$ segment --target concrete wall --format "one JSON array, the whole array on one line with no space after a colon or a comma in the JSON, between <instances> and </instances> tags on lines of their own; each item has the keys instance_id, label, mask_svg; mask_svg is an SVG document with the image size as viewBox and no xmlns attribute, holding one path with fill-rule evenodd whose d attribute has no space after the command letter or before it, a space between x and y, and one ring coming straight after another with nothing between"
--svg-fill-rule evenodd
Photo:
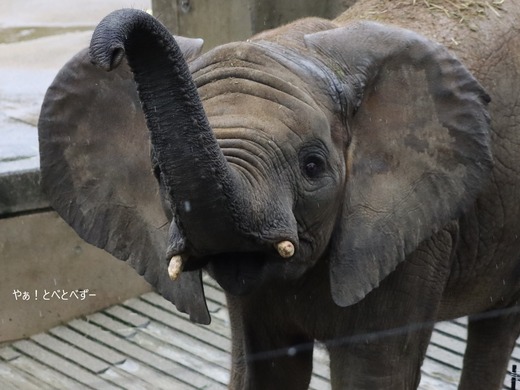
<instances>
[{"instance_id":1,"label":"concrete wall","mask_svg":"<svg viewBox=\"0 0 520 390\"><path fill-rule=\"evenodd\" d=\"M258 32L275 27L306 16L315 16L329 18L333 18L351 5L356 0L293 0L289 1L271 0L152 0L154 16L161 20L174 34L190 37L204 38L206 50L215 46L232 41L243 40Z\"/></svg>"},{"instance_id":2,"label":"concrete wall","mask_svg":"<svg viewBox=\"0 0 520 390\"><path fill-rule=\"evenodd\" d=\"M150 286L132 269L122 261L117 260L107 253L84 242L55 212L48 211L0 219L0 250L1 258L0 287L0 343L29 336L79 316L89 314L106 307L151 290ZM89 289L83 300L80 293L73 291Z\"/></svg>"}]
</instances>

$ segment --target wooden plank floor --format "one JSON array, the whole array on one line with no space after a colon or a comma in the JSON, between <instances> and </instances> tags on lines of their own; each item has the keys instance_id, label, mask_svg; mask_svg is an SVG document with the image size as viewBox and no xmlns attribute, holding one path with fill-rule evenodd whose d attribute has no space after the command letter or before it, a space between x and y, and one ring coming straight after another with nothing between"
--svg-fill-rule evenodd
<instances>
[{"instance_id":1,"label":"wooden plank floor","mask_svg":"<svg viewBox=\"0 0 520 390\"><path fill-rule=\"evenodd\" d=\"M36 389L218 389L225 389L229 378L229 368L230 332L223 292L211 281L207 279L205 288L213 321L210 326L200 326L192 324L169 303L155 293L149 293L81 319L77 319L25 340L21 340L0 348L0 390ZM465 319L441 323L436 326L424 365L420 389L427 390L456 389L465 346L466 328ZM329 379L328 356L323 347L317 347L314 356L314 371L310 387L314 390L330 389ZM520 345L517 344L511 363L520 365ZM509 388L510 378L507 376L504 388Z\"/></svg>"}]
</instances>

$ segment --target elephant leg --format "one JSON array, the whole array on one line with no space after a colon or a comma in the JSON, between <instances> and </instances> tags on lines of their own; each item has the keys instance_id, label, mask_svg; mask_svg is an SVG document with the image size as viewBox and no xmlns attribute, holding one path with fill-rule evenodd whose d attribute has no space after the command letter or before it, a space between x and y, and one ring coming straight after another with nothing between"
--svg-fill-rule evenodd
<instances>
[{"instance_id":1,"label":"elephant leg","mask_svg":"<svg viewBox=\"0 0 520 390\"><path fill-rule=\"evenodd\" d=\"M231 378L230 389L237 390L261 390L265 389L296 390L307 390L309 385L312 372L312 350L310 342L305 342L306 349L301 351L287 343L261 343L245 346L245 350L237 351L239 346L235 345L233 347Z\"/></svg>"},{"instance_id":2,"label":"elephant leg","mask_svg":"<svg viewBox=\"0 0 520 390\"><path fill-rule=\"evenodd\" d=\"M403 335L395 335L389 336L384 334L380 337L359 337L361 341L340 347L329 347L332 390L360 389L383 390L409 390L418 388L420 380L420 368L425 355L432 328L428 327L418 331Z\"/></svg>"},{"instance_id":3,"label":"elephant leg","mask_svg":"<svg viewBox=\"0 0 520 390\"><path fill-rule=\"evenodd\" d=\"M232 346L231 355L232 359L230 380L229 387L230 390L240 390L245 388L245 385L247 369L243 339L240 335L236 335L232 325L233 334L232 341Z\"/></svg>"},{"instance_id":4,"label":"elephant leg","mask_svg":"<svg viewBox=\"0 0 520 390\"><path fill-rule=\"evenodd\" d=\"M516 341L520 334L520 314L516 313L510 315L481 319L475 316L469 318L468 329L467 346L465 351L463 369L459 389L464 390L475 389L479 388L484 389L501 389L509 360Z\"/></svg>"},{"instance_id":5,"label":"elephant leg","mask_svg":"<svg viewBox=\"0 0 520 390\"><path fill-rule=\"evenodd\" d=\"M257 305L244 309L243 305L233 303L241 300L236 297L230 298L228 294L228 305L230 309L230 315L232 335L232 360L231 379L229 387L232 390L263 390L268 389L293 390L308 390L312 372L313 340L304 336L296 336L297 332L291 332L289 327L280 320L280 316L271 315ZM258 314L262 312L262 318Z\"/></svg>"},{"instance_id":6,"label":"elephant leg","mask_svg":"<svg viewBox=\"0 0 520 390\"><path fill-rule=\"evenodd\" d=\"M347 337L327 343L331 360L331 381L333 390L353 389L358 390L408 390L417 388L420 381L420 370L437 316L445 285L450 268L450 258L453 236L450 230L438 232L431 240L421 243L418 249L374 290L361 301L345 311L345 323L349 325L343 331Z\"/></svg>"}]
</instances>

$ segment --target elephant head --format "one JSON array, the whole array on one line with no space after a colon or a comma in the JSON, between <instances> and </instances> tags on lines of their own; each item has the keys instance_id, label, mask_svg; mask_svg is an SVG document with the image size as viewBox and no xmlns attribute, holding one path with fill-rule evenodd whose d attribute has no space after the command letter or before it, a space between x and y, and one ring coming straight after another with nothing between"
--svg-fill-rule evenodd
<instances>
[{"instance_id":1,"label":"elephant head","mask_svg":"<svg viewBox=\"0 0 520 390\"><path fill-rule=\"evenodd\" d=\"M89 53L81 52L60 71L45 97L39 124L42 182L54 208L85 240L128 262L180 310L188 312L194 322L209 322L201 284L201 268L205 268L231 294L246 294L272 281L291 283L311 272L319 260L328 263L332 299L341 307L355 304L374 288L424 240L452 220L474 201L491 166L486 93L460 62L439 45L409 31L365 21L341 28L323 20L305 20L285 28L284 33L266 32L249 41L224 45L200 56L201 41L174 37L148 13L123 9L107 16L94 31ZM178 279L169 279L167 267L173 257L170 273Z\"/></svg>"}]
</instances>

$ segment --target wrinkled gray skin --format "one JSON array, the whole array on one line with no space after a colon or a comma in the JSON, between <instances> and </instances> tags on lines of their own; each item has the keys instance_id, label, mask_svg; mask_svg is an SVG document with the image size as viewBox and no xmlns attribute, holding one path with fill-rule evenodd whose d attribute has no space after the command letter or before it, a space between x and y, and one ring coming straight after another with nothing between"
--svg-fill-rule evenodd
<instances>
[{"instance_id":1,"label":"wrinkled gray skin","mask_svg":"<svg viewBox=\"0 0 520 390\"><path fill-rule=\"evenodd\" d=\"M520 294L519 179L518 92L520 88L519 8L506 0L499 19L492 11L465 24L416 6L392 3L383 9L378 0L361 1L335 21L308 19L200 54L201 41L171 37L150 15L126 9L109 15L95 30L89 54L84 50L63 68L46 95L39 124L43 186L57 212L85 239L129 263L180 310L189 313L193 321L209 323L201 282L201 269L207 270L227 292L233 339L231 389L305 389L309 385L314 340L325 341L330 353L332 389L412 389L418 387L421 365L434 322L470 314L468 343L460 389L500 389L510 354L520 330L518 307ZM168 279L167 260L176 254L185 258L184 271L176 282ZM293 243L295 255L284 260L274 247L283 240ZM356 22L370 17L384 23ZM440 45L410 30L419 31ZM496 309L509 309L496 316ZM133 78L138 87L141 110Z\"/></svg>"}]
</instances>

